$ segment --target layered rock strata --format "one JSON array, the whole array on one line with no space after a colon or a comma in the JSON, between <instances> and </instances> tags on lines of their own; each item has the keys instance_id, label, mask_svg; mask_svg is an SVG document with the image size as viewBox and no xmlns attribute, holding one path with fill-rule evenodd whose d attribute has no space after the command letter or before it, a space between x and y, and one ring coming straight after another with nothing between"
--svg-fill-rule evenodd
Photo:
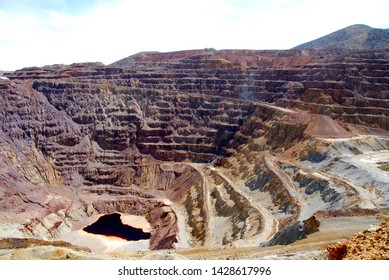
<instances>
[{"instance_id":1,"label":"layered rock strata","mask_svg":"<svg viewBox=\"0 0 389 280\"><path fill-rule=\"evenodd\" d=\"M278 239L312 217L318 211L372 209L388 206L389 197L387 187L389 180L385 167L389 162L389 99L389 53L384 51L219 51L209 49L172 53L141 53L108 66L93 64L56 65L39 68L27 68L7 74L8 80L0 80L1 129L0 134L0 200L2 236L25 237L52 240L81 229L103 214L119 213L144 216L152 226L149 249L201 247L252 246Z\"/></svg>"}]
</instances>

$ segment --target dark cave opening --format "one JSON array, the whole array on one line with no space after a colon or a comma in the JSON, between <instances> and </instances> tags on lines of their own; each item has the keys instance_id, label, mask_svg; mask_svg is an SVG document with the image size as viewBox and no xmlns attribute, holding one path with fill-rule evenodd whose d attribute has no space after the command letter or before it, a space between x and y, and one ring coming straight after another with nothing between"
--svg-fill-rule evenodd
<instances>
[{"instance_id":1,"label":"dark cave opening","mask_svg":"<svg viewBox=\"0 0 389 280\"><path fill-rule=\"evenodd\" d=\"M101 217L94 223L84 228L84 231L90 233L103 235L108 236L118 237L124 239L128 241L136 241L141 240L150 239L151 234L147 232L143 232L142 229L135 228L131 226L123 224L120 218L120 214L116 213L113 214L105 215Z\"/></svg>"}]
</instances>

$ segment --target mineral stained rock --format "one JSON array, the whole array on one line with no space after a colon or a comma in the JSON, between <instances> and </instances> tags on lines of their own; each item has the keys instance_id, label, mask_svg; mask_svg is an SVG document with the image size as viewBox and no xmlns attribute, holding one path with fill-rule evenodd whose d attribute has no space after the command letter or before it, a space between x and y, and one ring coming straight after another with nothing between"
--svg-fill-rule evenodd
<instances>
[{"instance_id":1,"label":"mineral stained rock","mask_svg":"<svg viewBox=\"0 0 389 280\"><path fill-rule=\"evenodd\" d=\"M259 246L302 224L309 226L315 213L337 211L343 215L352 215L364 209L378 210L389 205L389 175L385 167L389 162L389 51L341 51L293 49L284 51L217 50L208 49L168 53L140 53L108 66L94 63L25 68L6 75L10 80L0 80L0 237L74 241L77 246L77 238L69 239L70 234L78 234L102 215L117 213L144 217L151 226L149 249L190 248L218 248Z\"/></svg>"},{"instance_id":2,"label":"mineral stained rock","mask_svg":"<svg viewBox=\"0 0 389 280\"><path fill-rule=\"evenodd\" d=\"M340 260L344 259L347 260L389 260L389 243L388 239L389 233L389 223L387 222L376 226L374 226L367 230L356 234L351 238L345 242L332 245L327 248L328 254L329 259L336 260Z\"/></svg>"}]
</instances>

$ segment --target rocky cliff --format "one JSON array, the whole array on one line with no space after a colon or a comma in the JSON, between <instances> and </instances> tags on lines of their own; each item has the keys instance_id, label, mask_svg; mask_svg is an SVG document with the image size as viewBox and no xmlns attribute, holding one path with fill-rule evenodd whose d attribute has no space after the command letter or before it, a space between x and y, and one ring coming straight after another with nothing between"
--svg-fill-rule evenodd
<instances>
[{"instance_id":1,"label":"rocky cliff","mask_svg":"<svg viewBox=\"0 0 389 280\"><path fill-rule=\"evenodd\" d=\"M389 51L324 51L302 50L275 51L223 50L207 49L170 53L140 53L108 66L96 63L48 66L40 68L27 68L7 74L8 80L0 80L0 158L0 186L1 236L69 241L69 234L76 234L80 238L82 229L104 214L118 213L145 217L151 227L151 236L147 248L155 249L203 247L207 248L257 246L286 235L289 230L299 231L298 225L307 223L315 213L338 210L348 216L366 209L378 209L389 205L388 187L389 177L384 167L389 163ZM294 234L300 239L312 231Z\"/></svg>"}]
</instances>

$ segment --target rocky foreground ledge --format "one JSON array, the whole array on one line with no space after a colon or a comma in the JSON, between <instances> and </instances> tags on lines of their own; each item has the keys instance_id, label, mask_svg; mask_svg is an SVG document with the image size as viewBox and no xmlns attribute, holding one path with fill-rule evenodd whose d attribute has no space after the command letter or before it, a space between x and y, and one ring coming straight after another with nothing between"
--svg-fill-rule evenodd
<instances>
[{"instance_id":1,"label":"rocky foreground ledge","mask_svg":"<svg viewBox=\"0 0 389 280\"><path fill-rule=\"evenodd\" d=\"M166 249L181 250L212 250L220 248L251 248L290 243L320 231L329 219L364 215L370 218L389 205L389 174L386 167L389 163L389 51L324 51L302 50L274 51L219 51L207 49L170 53L142 53L125 59L110 66L94 63L27 68L6 74L8 80L0 79L0 212L0 238L30 238L49 241L67 241L77 246L89 244L92 252L131 252ZM103 215L112 213L145 217L151 228L150 240L116 243L90 236L82 230ZM289 230L298 233L294 239L283 238ZM312 223L319 212L323 220Z\"/></svg>"}]
</instances>

